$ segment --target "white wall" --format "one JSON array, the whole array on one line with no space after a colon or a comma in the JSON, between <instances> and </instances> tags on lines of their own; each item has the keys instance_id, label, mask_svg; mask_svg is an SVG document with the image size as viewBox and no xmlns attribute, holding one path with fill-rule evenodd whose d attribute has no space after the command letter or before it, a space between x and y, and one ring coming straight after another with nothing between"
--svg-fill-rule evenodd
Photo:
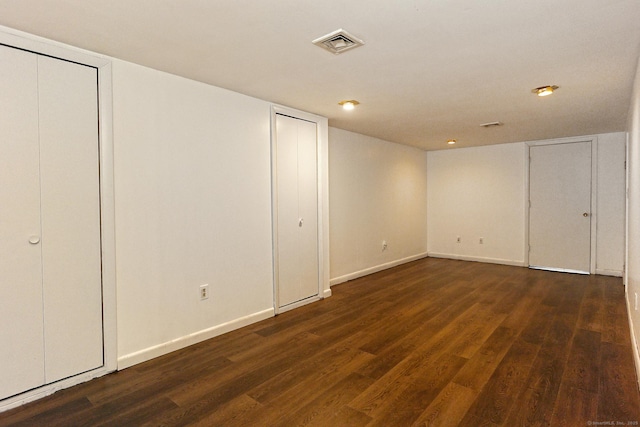
<instances>
[{"instance_id":1,"label":"white wall","mask_svg":"<svg viewBox=\"0 0 640 427\"><path fill-rule=\"evenodd\" d=\"M428 251L431 256L478 260L517 265L525 265L525 186L525 143L516 143L428 152L428 187ZM483 245L478 242L481 236L484 241ZM458 235L462 242L456 243Z\"/></svg>"},{"instance_id":2,"label":"white wall","mask_svg":"<svg viewBox=\"0 0 640 427\"><path fill-rule=\"evenodd\" d=\"M637 369L640 373L640 359L638 355L638 342L640 342L640 312L634 308L635 295L640 293L640 64L639 62L636 74L629 119L628 194L627 206L628 222L627 236L628 242L626 281L629 313L634 344L634 352Z\"/></svg>"},{"instance_id":3,"label":"white wall","mask_svg":"<svg viewBox=\"0 0 640 427\"><path fill-rule=\"evenodd\" d=\"M270 103L129 63L113 60L113 85L117 294L119 368L124 367L273 314L270 165ZM200 284L209 284L210 298L204 301L199 298Z\"/></svg>"},{"instance_id":4,"label":"white wall","mask_svg":"<svg viewBox=\"0 0 640 427\"><path fill-rule=\"evenodd\" d=\"M331 284L336 284L426 255L427 184L426 153L421 150L334 128L329 129L330 241ZM383 251L382 240L387 240L387 249Z\"/></svg>"},{"instance_id":5,"label":"white wall","mask_svg":"<svg viewBox=\"0 0 640 427\"><path fill-rule=\"evenodd\" d=\"M525 142L428 152L428 251L430 256L434 256L518 265L527 265L526 243L527 229L527 205L528 147ZM597 156L596 273L622 276L624 264L624 189L625 133L612 133L586 137L598 142ZM460 235L461 243L455 242ZM484 244L478 243L481 236Z\"/></svg>"}]
</instances>

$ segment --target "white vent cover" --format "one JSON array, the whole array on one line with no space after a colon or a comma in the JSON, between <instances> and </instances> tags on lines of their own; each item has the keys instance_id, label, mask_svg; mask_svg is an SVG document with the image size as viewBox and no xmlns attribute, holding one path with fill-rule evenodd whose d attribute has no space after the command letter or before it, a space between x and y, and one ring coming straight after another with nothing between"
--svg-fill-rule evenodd
<instances>
[{"instance_id":1,"label":"white vent cover","mask_svg":"<svg viewBox=\"0 0 640 427\"><path fill-rule=\"evenodd\" d=\"M503 124L502 122L496 121L494 122L490 122L482 124L480 124L481 127L490 128L488 127L502 126Z\"/></svg>"},{"instance_id":2,"label":"white vent cover","mask_svg":"<svg viewBox=\"0 0 640 427\"><path fill-rule=\"evenodd\" d=\"M335 54L339 54L353 48L364 45L364 42L346 31L342 29L340 29L312 41L312 43L329 51Z\"/></svg>"}]
</instances>

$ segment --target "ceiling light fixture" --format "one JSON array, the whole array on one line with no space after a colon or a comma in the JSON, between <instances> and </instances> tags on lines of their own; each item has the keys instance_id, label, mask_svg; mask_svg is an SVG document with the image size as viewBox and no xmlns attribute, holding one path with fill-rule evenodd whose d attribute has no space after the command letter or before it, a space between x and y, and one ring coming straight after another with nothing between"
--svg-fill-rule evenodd
<instances>
[{"instance_id":1,"label":"ceiling light fixture","mask_svg":"<svg viewBox=\"0 0 640 427\"><path fill-rule=\"evenodd\" d=\"M355 100L345 100L338 103L338 104L342 106L344 110L352 110L356 107L355 106L359 105L359 102Z\"/></svg>"},{"instance_id":2,"label":"ceiling light fixture","mask_svg":"<svg viewBox=\"0 0 640 427\"><path fill-rule=\"evenodd\" d=\"M547 96L553 94L553 92L559 88L558 86L554 85L552 86L544 86L533 89L532 88L532 93L536 94L541 97L543 96Z\"/></svg>"},{"instance_id":3,"label":"ceiling light fixture","mask_svg":"<svg viewBox=\"0 0 640 427\"><path fill-rule=\"evenodd\" d=\"M457 141L454 139L449 139L448 141L447 139L447 144L452 145L454 145Z\"/></svg>"}]
</instances>

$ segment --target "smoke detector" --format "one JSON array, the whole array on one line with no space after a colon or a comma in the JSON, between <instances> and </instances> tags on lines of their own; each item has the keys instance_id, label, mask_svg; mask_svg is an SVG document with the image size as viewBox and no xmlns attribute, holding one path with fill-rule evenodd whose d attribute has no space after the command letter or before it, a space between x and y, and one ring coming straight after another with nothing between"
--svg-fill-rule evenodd
<instances>
[{"instance_id":1,"label":"smoke detector","mask_svg":"<svg viewBox=\"0 0 640 427\"><path fill-rule=\"evenodd\" d=\"M364 45L364 42L346 31L342 29L340 29L319 38L315 39L312 43L328 51L337 55L351 49Z\"/></svg>"}]
</instances>

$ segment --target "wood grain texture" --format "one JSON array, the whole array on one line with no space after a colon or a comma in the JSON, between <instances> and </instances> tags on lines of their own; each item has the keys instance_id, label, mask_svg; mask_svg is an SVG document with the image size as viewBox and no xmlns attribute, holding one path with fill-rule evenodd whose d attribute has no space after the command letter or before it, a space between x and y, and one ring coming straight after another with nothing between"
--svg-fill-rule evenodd
<instances>
[{"instance_id":1,"label":"wood grain texture","mask_svg":"<svg viewBox=\"0 0 640 427\"><path fill-rule=\"evenodd\" d=\"M0 415L0 426L192 425L257 426L497 426L528 425L586 426L588 422L640 422L640 404L622 283L618 278L553 273L516 267L427 258L332 287L332 297L55 394Z\"/></svg>"}]
</instances>

